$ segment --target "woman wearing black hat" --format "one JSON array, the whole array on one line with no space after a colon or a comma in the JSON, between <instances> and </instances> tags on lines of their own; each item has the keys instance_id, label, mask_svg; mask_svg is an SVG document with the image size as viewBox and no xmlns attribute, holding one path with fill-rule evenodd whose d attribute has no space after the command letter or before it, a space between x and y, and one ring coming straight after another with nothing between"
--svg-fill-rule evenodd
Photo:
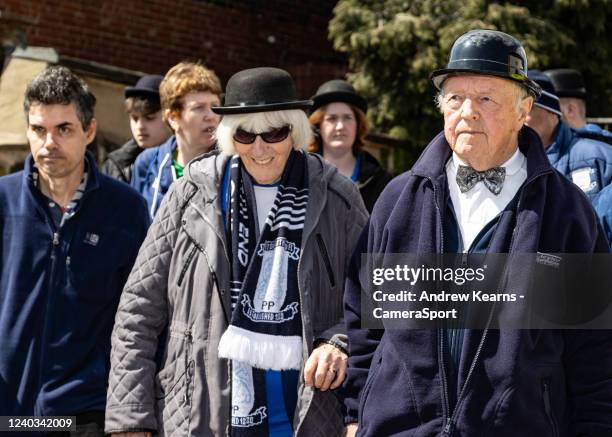
<instances>
[{"instance_id":1,"label":"woman wearing black hat","mask_svg":"<svg viewBox=\"0 0 612 437\"><path fill-rule=\"evenodd\" d=\"M356 187L317 155L305 153L312 134L305 111L313 102L298 100L292 78L287 72L273 68L257 68L239 72L229 80L224 105L212 109L223 117L215 133L220 150L196 158L186 167L184 177L172 184L151 227L122 296L115 324L105 431L115 433L139 430L156 431L163 435L231 436L341 436L344 426L338 401L330 389L338 388L344 380L347 356L342 310L343 285L348 261L368 216ZM160 345L157 338L166 325L170 334ZM157 372L155 356L162 358Z\"/></svg>"},{"instance_id":2,"label":"woman wearing black hat","mask_svg":"<svg viewBox=\"0 0 612 437\"><path fill-rule=\"evenodd\" d=\"M309 120L314 127L317 134L311 143L309 151L322 154L325 159L336 166L342 174L352 179L358 186L367 209L370 213L377 198L392 177L371 154L362 149L368 129L367 120L365 116L367 109L367 102L349 83L343 80L332 80L321 85L313 98L314 104Z\"/></svg>"}]
</instances>

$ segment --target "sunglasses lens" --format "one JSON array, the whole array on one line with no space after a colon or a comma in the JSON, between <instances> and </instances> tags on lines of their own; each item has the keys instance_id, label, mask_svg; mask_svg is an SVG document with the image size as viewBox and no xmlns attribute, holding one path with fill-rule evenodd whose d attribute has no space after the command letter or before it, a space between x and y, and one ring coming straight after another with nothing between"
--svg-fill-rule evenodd
<instances>
[{"instance_id":1,"label":"sunglasses lens","mask_svg":"<svg viewBox=\"0 0 612 437\"><path fill-rule=\"evenodd\" d=\"M246 131L240 128L238 128L234 134L233 139L238 142L244 144L251 144L255 142L257 135L261 136L262 140L268 143L277 143L285 140L288 136L291 130L290 126L285 126L273 129L269 131L257 134Z\"/></svg>"},{"instance_id":2,"label":"sunglasses lens","mask_svg":"<svg viewBox=\"0 0 612 437\"><path fill-rule=\"evenodd\" d=\"M256 134L251 133L239 128L238 128L234 134L233 139L238 142L244 144L250 144L254 142L256 138Z\"/></svg>"},{"instance_id":3,"label":"sunglasses lens","mask_svg":"<svg viewBox=\"0 0 612 437\"><path fill-rule=\"evenodd\" d=\"M270 131L262 133L261 136L264 141L268 143L277 143L282 141L286 139L290 132L290 126L283 126L283 127L270 130Z\"/></svg>"}]
</instances>

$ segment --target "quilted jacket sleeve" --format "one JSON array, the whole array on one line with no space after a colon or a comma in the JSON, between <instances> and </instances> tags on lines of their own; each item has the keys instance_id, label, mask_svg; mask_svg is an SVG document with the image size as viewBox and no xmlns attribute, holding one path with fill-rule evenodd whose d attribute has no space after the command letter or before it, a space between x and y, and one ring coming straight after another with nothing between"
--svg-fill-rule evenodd
<instances>
[{"instance_id":1,"label":"quilted jacket sleeve","mask_svg":"<svg viewBox=\"0 0 612 437\"><path fill-rule=\"evenodd\" d=\"M174 184L166 195L141 247L122 294L116 316L112 336L111 365L107 398L105 429L107 433L137 430L157 430L157 425L154 410L155 395L154 382L156 369L155 358L158 342L158 337L167 322L167 287L172 250L180 227L182 197L180 193L186 185L181 181Z\"/></svg>"}]
</instances>

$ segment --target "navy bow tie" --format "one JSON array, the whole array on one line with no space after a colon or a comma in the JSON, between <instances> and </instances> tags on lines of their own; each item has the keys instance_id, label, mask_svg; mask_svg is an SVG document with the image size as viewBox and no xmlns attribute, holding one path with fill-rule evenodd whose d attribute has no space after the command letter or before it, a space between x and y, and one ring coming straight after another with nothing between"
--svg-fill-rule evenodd
<instances>
[{"instance_id":1,"label":"navy bow tie","mask_svg":"<svg viewBox=\"0 0 612 437\"><path fill-rule=\"evenodd\" d=\"M482 181L485 185L494 195L498 195L501 191L505 177L505 167L497 167L482 171L477 171L468 166L459 165L456 177L456 181L462 193L464 193L472 189L478 182Z\"/></svg>"}]
</instances>

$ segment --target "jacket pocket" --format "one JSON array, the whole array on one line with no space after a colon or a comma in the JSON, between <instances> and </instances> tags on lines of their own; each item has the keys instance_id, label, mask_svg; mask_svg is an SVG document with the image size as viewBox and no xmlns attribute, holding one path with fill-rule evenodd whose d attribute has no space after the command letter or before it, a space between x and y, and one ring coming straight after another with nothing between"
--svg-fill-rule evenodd
<instances>
[{"instance_id":1,"label":"jacket pocket","mask_svg":"<svg viewBox=\"0 0 612 437\"><path fill-rule=\"evenodd\" d=\"M156 411L159 428L164 430L163 435L188 435L191 410L191 401L193 390L192 380L195 366L195 362L192 358L192 334L190 329L178 323L170 327L169 332L168 356L166 365L156 377L155 391L157 407Z\"/></svg>"},{"instance_id":2,"label":"jacket pocket","mask_svg":"<svg viewBox=\"0 0 612 437\"><path fill-rule=\"evenodd\" d=\"M359 402L358 419L358 423L362 423L363 410L364 410L366 401L374 381L381 367L382 358L382 354L377 351L374 356L372 364L369 370L367 378L362 392L360 396Z\"/></svg>"},{"instance_id":3,"label":"jacket pocket","mask_svg":"<svg viewBox=\"0 0 612 437\"><path fill-rule=\"evenodd\" d=\"M331 260L321 234L317 232L316 237L317 245L323 261L330 283L331 287L334 289L336 282L333 271Z\"/></svg>"},{"instance_id":4,"label":"jacket pocket","mask_svg":"<svg viewBox=\"0 0 612 437\"><path fill-rule=\"evenodd\" d=\"M553 437L558 437L558 426L554 414L552 406L550 388L550 379L545 377L542 381L542 385L543 403L545 413L548 419L549 423L551 427Z\"/></svg>"},{"instance_id":5,"label":"jacket pocket","mask_svg":"<svg viewBox=\"0 0 612 437\"><path fill-rule=\"evenodd\" d=\"M196 245L193 245L191 249L189 251L185 259L185 261L183 265L180 270L177 282L177 286L180 287L183 281L188 268L192 261L198 249Z\"/></svg>"}]
</instances>

